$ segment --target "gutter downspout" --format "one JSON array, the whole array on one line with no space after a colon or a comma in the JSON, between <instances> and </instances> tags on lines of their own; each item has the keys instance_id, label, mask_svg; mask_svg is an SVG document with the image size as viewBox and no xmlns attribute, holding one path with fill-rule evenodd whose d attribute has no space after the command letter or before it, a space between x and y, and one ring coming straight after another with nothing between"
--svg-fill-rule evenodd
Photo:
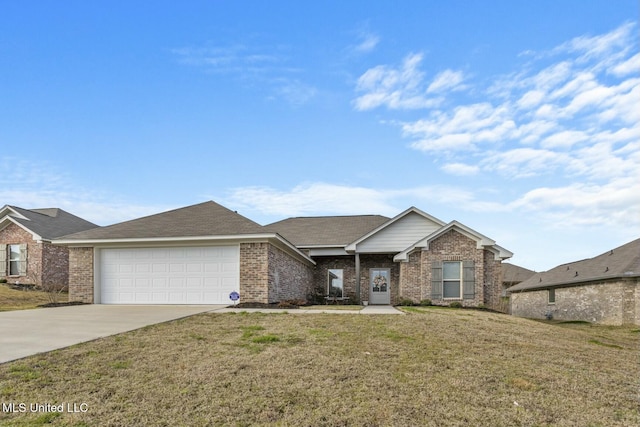
<instances>
[{"instance_id":1,"label":"gutter downspout","mask_svg":"<svg viewBox=\"0 0 640 427\"><path fill-rule=\"evenodd\" d=\"M359 304L361 303L361 289L360 278L361 274L360 273L360 260L359 253L355 252L355 270L356 282L355 286L356 292L356 303Z\"/></svg>"}]
</instances>

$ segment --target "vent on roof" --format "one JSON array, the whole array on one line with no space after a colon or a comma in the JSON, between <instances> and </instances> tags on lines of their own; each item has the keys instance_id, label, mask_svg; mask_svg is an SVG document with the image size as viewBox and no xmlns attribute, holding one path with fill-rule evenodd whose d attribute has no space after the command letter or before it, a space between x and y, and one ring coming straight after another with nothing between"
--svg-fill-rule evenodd
<instances>
[{"instance_id":1,"label":"vent on roof","mask_svg":"<svg viewBox=\"0 0 640 427\"><path fill-rule=\"evenodd\" d=\"M577 271L576 270L574 277L578 277L578 275L579 275Z\"/></svg>"}]
</instances>

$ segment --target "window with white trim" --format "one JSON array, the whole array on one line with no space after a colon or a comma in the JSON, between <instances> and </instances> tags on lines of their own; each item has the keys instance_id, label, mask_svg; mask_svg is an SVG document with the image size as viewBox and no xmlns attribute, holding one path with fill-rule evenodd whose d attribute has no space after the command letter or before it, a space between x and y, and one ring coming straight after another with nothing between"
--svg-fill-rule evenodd
<instances>
[{"instance_id":1,"label":"window with white trim","mask_svg":"<svg viewBox=\"0 0 640 427\"><path fill-rule=\"evenodd\" d=\"M450 262L443 262L443 299L461 299L462 291L462 263L458 261Z\"/></svg>"},{"instance_id":2,"label":"window with white trim","mask_svg":"<svg viewBox=\"0 0 640 427\"><path fill-rule=\"evenodd\" d=\"M555 289L549 289L548 292L548 304L555 304L556 297L555 294Z\"/></svg>"},{"instance_id":3,"label":"window with white trim","mask_svg":"<svg viewBox=\"0 0 640 427\"><path fill-rule=\"evenodd\" d=\"M21 259L20 252L20 245L13 244L9 246L9 276L16 276L20 275L20 263Z\"/></svg>"}]
</instances>

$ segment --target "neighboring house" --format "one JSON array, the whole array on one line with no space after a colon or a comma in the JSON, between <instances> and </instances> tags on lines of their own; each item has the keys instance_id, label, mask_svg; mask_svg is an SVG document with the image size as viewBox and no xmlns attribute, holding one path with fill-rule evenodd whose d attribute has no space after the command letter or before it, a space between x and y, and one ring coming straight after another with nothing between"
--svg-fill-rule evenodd
<instances>
[{"instance_id":1,"label":"neighboring house","mask_svg":"<svg viewBox=\"0 0 640 427\"><path fill-rule=\"evenodd\" d=\"M537 318L551 318L561 320L580 320L611 325L632 324L640 325L640 238L631 242L592 258L560 265L546 272L536 273L528 279L508 289L510 294L512 314L520 317Z\"/></svg>"},{"instance_id":2,"label":"neighboring house","mask_svg":"<svg viewBox=\"0 0 640 427\"><path fill-rule=\"evenodd\" d=\"M507 289L529 278L536 272L517 265L506 262L502 264L503 279L502 280L501 305L498 309L498 311L506 312L510 312L509 295L508 297Z\"/></svg>"},{"instance_id":3,"label":"neighboring house","mask_svg":"<svg viewBox=\"0 0 640 427\"><path fill-rule=\"evenodd\" d=\"M33 284L40 287L66 287L68 283L68 248L52 245L51 241L64 235L97 227L97 225L57 208L37 209L27 209L6 205L0 209L0 278L4 278L10 283Z\"/></svg>"},{"instance_id":4,"label":"neighboring house","mask_svg":"<svg viewBox=\"0 0 640 427\"><path fill-rule=\"evenodd\" d=\"M378 215L293 218L262 226L214 202L207 202L192 206L63 237L55 242L70 249L70 300L99 303L169 304L174 303L215 304L228 303L230 291L239 291L242 302L272 303L288 299L306 299L317 293L377 304L394 304L405 298L418 302L427 298L437 305L458 301L467 306L497 306L500 297L502 282L501 261L513 255L487 237L455 221L445 223L413 207L391 219Z\"/></svg>"}]
</instances>

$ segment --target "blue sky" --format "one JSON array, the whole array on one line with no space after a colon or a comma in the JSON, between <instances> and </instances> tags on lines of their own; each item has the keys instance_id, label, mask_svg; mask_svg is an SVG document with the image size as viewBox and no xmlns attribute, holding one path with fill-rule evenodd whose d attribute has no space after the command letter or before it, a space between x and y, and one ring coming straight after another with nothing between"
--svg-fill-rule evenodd
<instances>
[{"instance_id":1,"label":"blue sky","mask_svg":"<svg viewBox=\"0 0 640 427\"><path fill-rule=\"evenodd\" d=\"M637 0L437 1L363 2L222 1L0 1L0 203L28 208L59 207L103 225L212 199L264 225L289 216L369 214L393 216L413 205L444 221L458 220L516 253L511 262L540 271L560 263L590 257L640 237L640 56Z\"/></svg>"}]
</instances>

